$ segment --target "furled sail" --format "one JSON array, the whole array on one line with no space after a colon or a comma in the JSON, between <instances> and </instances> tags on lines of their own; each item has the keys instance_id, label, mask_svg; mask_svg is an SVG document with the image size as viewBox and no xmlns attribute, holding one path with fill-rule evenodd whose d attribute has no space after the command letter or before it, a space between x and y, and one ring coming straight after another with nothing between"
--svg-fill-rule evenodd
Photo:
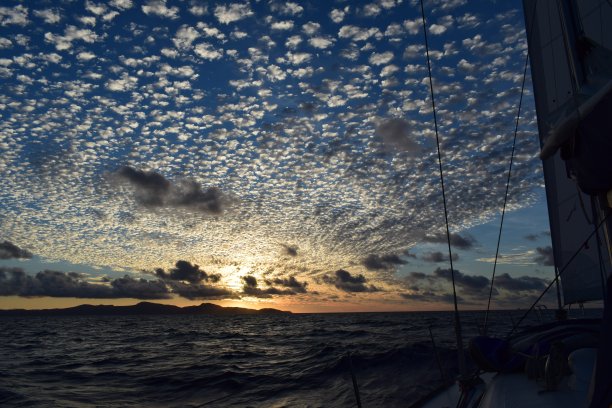
<instances>
[{"instance_id":1,"label":"furled sail","mask_svg":"<svg viewBox=\"0 0 612 408\"><path fill-rule=\"evenodd\" d=\"M583 0L574 2L569 6L556 0L524 0L531 67L541 145L555 267L558 271L565 266L583 242L594 230L599 213L596 203L589 194L595 194L612 188L612 167L610 158L591 156L599 152L610 151L610 147L601 149L598 144L605 146L612 142L611 128L612 114L602 115L612 104L612 44L612 28L606 22L612 21L612 8L606 0ZM561 279L565 304L602 299L604 295L604 283L611 270L607 249L601 236L595 235L582 249L578 255L563 272ZM593 21L595 14L602 21Z\"/></svg>"}]
</instances>

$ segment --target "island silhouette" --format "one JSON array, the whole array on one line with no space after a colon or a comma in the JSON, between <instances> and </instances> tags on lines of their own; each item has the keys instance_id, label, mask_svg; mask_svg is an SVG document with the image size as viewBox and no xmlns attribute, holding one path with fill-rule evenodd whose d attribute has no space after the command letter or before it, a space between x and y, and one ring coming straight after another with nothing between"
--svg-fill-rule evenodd
<instances>
[{"instance_id":1,"label":"island silhouette","mask_svg":"<svg viewBox=\"0 0 612 408\"><path fill-rule=\"evenodd\" d=\"M0 316L87 316L96 315L100 316L104 315L108 316L119 315L216 315L220 316L245 315L292 314L288 311L284 311L272 308L252 309L237 307L224 307L210 303L203 303L199 305L182 307L148 302L141 302L134 305L125 306L103 305L95 305L85 304L74 307L57 309L22 309L0 310Z\"/></svg>"}]
</instances>

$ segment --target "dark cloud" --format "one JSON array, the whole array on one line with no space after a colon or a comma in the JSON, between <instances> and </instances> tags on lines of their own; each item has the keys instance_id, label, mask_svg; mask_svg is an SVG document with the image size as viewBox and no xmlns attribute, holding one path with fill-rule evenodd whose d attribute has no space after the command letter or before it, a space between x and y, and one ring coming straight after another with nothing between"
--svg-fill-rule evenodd
<instances>
[{"instance_id":1,"label":"dark cloud","mask_svg":"<svg viewBox=\"0 0 612 408\"><path fill-rule=\"evenodd\" d=\"M221 276L220 274L209 274L202 270L201 270L199 266L183 260L176 261L175 267L170 269L166 272L161 268L154 269L155 275L162 279L178 281L186 281L192 283L197 283L204 281L216 283L220 280Z\"/></svg>"},{"instance_id":2,"label":"dark cloud","mask_svg":"<svg viewBox=\"0 0 612 408\"><path fill-rule=\"evenodd\" d=\"M147 299L165 299L170 297L165 283L159 280L152 281L143 279L136 279L126 275L122 278L115 279L110 282L116 297L126 298Z\"/></svg>"},{"instance_id":3,"label":"dark cloud","mask_svg":"<svg viewBox=\"0 0 612 408\"><path fill-rule=\"evenodd\" d=\"M338 289L348 292L375 292L380 290L373 285L366 285L367 279L361 274L354 276L346 270L340 269L335 272L333 276L325 275L322 278L323 282L334 286Z\"/></svg>"},{"instance_id":4,"label":"dark cloud","mask_svg":"<svg viewBox=\"0 0 612 408\"><path fill-rule=\"evenodd\" d=\"M128 166L124 166L118 170L115 174L118 178L128 182L135 190L135 197L138 202L149 207L160 207L164 206L175 207L186 207L213 214L219 214L223 211L224 198L221 192L218 188L213 187L203 190L200 184L194 180L186 179L179 180L173 184L162 175L152 171L142 171Z\"/></svg>"},{"instance_id":5,"label":"dark cloud","mask_svg":"<svg viewBox=\"0 0 612 408\"><path fill-rule=\"evenodd\" d=\"M7 296L37 297L41 296L87 298L122 298L127 297L139 299L163 299L170 298L170 292L162 281L149 281L142 279L135 279L128 276L110 281L111 285L95 284L85 281L82 275L72 272L63 272L47 270L38 273L34 276L29 275L19 268L0 268L0 295Z\"/></svg>"},{"instance_id":6,"label":"dark cloud","mask_svg":"<svg viewBox=\"0 0 612 408\"><path fill-rule=\"evenodd\" d=\"M22 249L10 242L6 240L0 243L0 259L10 259L14 258L19 259L27 259L32 258L33 254L25 249Z\"/></svg>"},{"instance_id":7,"label":"dark cloud","mask_svg":"<svg viewBox=\"0 0 612 408\"><path fill-rule=\"evenodd\" d=\"M420 272L410 272L409 277L410 278L417 279L417 280L421 279L425 279L429 276L424 273Z\"/></svg>"},{"instance_id":8,"label":"dark cloud","mask_svg":"<svg viewBox=\"0 0 612 408\"><path fill-rule=\"evenodd\" d=\"M414 137L411 131L410 123L406 120L401 118L391 118L380 123L376 129L375 134L382 139L385 149L385 150L394 152L396 151L407 152L415 154L421 151L419 144L414 141Z\"/></svg>"},{"instance_id":9,"label":"dark cloud","mask_svg":"<svg viewBox=\"0 0 612 408\"><path fill-rule=\"evenodd\" d=\"M476 240L470 236L462 236L456 233L451 233L450 236L451 245L456 248L461 249L470 249L476 244ZM433 243L447 243L447 237L446 233L437 233L439 234L426 235L423 239L424 242Z\"/></svg>"},{"instance_id":10,"label":"dark cloud","mask_svg":"<svg viewBox=\"0 0 612 408\"><path fill-rule=\"evenodd\" d=\"M294 245L281 244L283 245L284 251L285 254L290 256L295 257L298 255L298 250L299 250L298 246Z\"/></svg>"},{"instance_id":11,"label":"dark cloud","mask_svg":"<svg viewBox=\"0 0 612 408\"><path fill-rule=\"evenodd\" d=\"M293 275L288 278L276 278L272 280L265 280L265 283L270 286L274 285L278 285L283 286L289 288L297 293L306 293L307 289L306 288L308 284L307 282L299 282Z\"/></svg>"},{"instance_id":12,"label":"dark cloud","mask_svg":"<svg viewBox=\"0 0 612 408\"><path fill-rule=\"evenodd\" d=\"M362 261L362 264L369 270L386 270L391 269L398 265L402 265L408 262L402 259L398 255L394 254L390 254L381 256L375 254L371 254Z\"/></svg>"},{"instance_id":13,"label":"dark cloud","mask_svg":"<svg viewBox=\"0 0 612 408\"><path fill-rule=\"evenodd\" d=\"M544 266L554 266L554 261L553 250L551 246L545 247L536 247L537 255L533 260L537 263Z\"/></svg>"},{"instance_id":14,"label":"dark cloud","mask_svg":"<svg viewBox=\"0 0 612 408\"><path fill-rule=\"evenodd\" d=\"M424 292L412 293L403 293L399 295L405 299L418 301L429 302L454 303L454 299L452 293L445 293L439 294L432 291L422 291ZM464 299L459 296L457 298L457 302L464 302Z\"/></svg>"},{"instance_id":15,"label":"dark cloud","mask_svg":"<svg viewBox=\"0 0 612 408\"><path fill-rule=\"evenodd\" d=\"M136 197L138 201L145 205L152 206L159 206L163 205L165 196L168 192L171 186L170 182L165 177L158 173L151 171L149 172L136 169L125 165L116 172L117 176L124 179L137 188L137 193Z\"/></svg>"},{"instance_id":16,"label":"dark cloud","mask_svg":"<svg viewBox=\"0 0 612 408\"><path fill-rule=\"evenodd\" d=\"M525 235L524 238L529 241L531 241L533 242L538 240L538 234L527 234L529 235Z\"/></svg>"},{"instance_id":17,"label":"dark cloud","mask_svg":"<svg viewBox=\"0 0 612 408\"><path fill-rule=\"evenodd\" d=\"M82 275L74 272L42 271L33 276L26 274L21 268L0 268L0 296L7 296L38 297L42 296L109 299L116 298L155 299L169 299L173 293L180 296L191 300L198 299L214 299L237 298L238 294L228 289L200 283L189 284L182 281L147 280L126 276L112 280L107 278L101 279L105 284L98 284L87 282Z\"/></svg>"},{"instance_id":18,"label":"dark cloud","mask_svg":"<svg viewBox=\"0 0 612 408\"><path fill-rule=\"evenodd\" d=\"M433 252L425 253L425 254L421 256L421 259L427 262L437 263L444 262L448 262L448 254L445 254L439 251L435 251L437 252ZM458 254L454 253L453 252L452 257L453 261L457 261L459 258Z\"/></svg>"},{"instance_id":19,"label":"dark cloud","mask_svg":"<svg viewBox=\"0 0 612 408\"><path fill-rule=\"evenodd\" d=\"M505 273L496 277L494 282L495 286L510 291L542 291L546 288L547 284L545 280L535 277L527 276L523 276L516 278L511 277L509 274Z\"/></svg>"},{"instance_id":20,"label":"dark cloud","mask_svg":"<svg viewBox=\"0 0 612 408\"><path fill-rule=\"evenodd\" d=\"M218 299L239 298L238 294L228 289L200 283L194 284L189 284L178 281L170 282L169 284L173 291L175 293L182 297L192 300L200 299L198 300L206 299L213 300Z\"/></svg>"},{"instance_id":21,"label":"dark cloud","mask_svg":"<svg viewBox=\"0 0 612 408\"><path fill-rule=\"evenodd\" d=\"M456 285L473 294L484 294L483 290L486 290L489 286L490 282L488 278L480 275L468 275L463 273L458 270L454 270L455 276L455 283ZM437 268L434 272L434 276L444 279L450 282L452 281L451 273L451 269L445 269ZM487 296L488 292L486 292Z\"/></svg>"},{"instance_id":22,"label":"dark cloud","mask_svg":"<svg viewBox=\"0 0 612 408\"><path fill-rule=\"evenodd\" d=\"M258 285L257 279L253 276L249 275L241 277L244 283L243 288L243 295L265 298L269 298L273 295L294 295L305 292L305 283L300 284L293 277L294 283L291 282L291 277L285 282L296 285L298 289L288 286L288 289L281 289L271 286L262 290Z\"/></svg>"}]
</instances>

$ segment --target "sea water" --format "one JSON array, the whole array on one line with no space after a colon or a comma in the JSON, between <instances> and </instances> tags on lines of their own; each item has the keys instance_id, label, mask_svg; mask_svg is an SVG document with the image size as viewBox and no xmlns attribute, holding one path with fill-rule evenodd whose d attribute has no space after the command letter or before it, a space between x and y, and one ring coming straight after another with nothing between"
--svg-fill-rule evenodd
<instances>
[{"instance_id":1,"label":"sea water","mask_svg":"<svg viewBox=\"0 0 612 408\"><path fill-rule=\"evenodd\" d=\"M351 371L355 376L363 407L408 407L441 385L444 377L453 378L457 371L453 314L446 312L414 312L407 313L296 314L290 315L216 316L25 317L0 319L0 406L9 407L355 407L356 403ZM493 312L490 318L490 334L506 334L522 312ZM461 315L465 339L476 334L484 316L483 312L466 312ZM527 323L537 323L538 315L534 313ZM440 364L435 354L430 329L434 339Z\"/></svg>"}]
</instances>

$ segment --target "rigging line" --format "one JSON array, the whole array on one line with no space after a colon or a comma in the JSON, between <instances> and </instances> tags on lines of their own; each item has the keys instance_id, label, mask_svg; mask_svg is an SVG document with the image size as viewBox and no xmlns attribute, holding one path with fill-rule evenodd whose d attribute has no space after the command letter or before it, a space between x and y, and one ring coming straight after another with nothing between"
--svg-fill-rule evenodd
<instances>
[{"instance_id":1,"label":"rigging line","mask_svg":"<svg viewBox=\"0 0 612 408\"><path fill-rule=\"evenodd\" d=\"M517 136L525 86L527 70L529 58L529 53L527 52L524 65L521 89L517 113L515 123L514 135L510 160L506 183L506 187L505 192L501 216L500 226L498 236L493 270L490 284L490 288L484 322L483 335L486 335L488 319L490 308L495 276L496 272L503 226L507 202L512 171L513 161L515 153Z\"/></svg>"},{"instance_id":2,"label":"rigging line","mask_svg":"<svg viewBox=\"0 0 612 408\"><path fill-rule=\"evenodd\" d=\"M486 335L489 314L496 269L498 261L501 238L504 221L512 169L519 123L525 87L528 63L529 63L529 45L535 25L536 13L538 0L534 0L531 23L527 22L525 29L527 38L527 53L524 64L520 96L515 123L514 135L506 185L499 230L494 263L489 292L487 307L484 320L483 329L483 335Z\"/></svg>"},{"instance_id":3,"label":"rigging line","mask_svg":"<svg viewBox=\"0 0 612 408\"><path fill-rule=\"evenodd\" d=\"M448 218L448 212L445 192L440 144L438 130L434 93L431 64L430 58L426 24L423 0L420 0L421 15L422 19L427 62L429 81L435 132L440 178L443 202L448 249L452 283L455 320L455 331L457 344L459 365L459 371L461 375L466 375L466 368L465 359L458 306L455 279L455 274L453 265L450 234Z\"/></svg>"},{"instance_id":4,"label":"rigging line","mask_svg":"<svg viewBox=\"0 0 612 408\"><path fill-rule=\"evenodd\" d=\"M600 228L608 219L612 213L610 211L599 223L597 226L581 244L571 257L566 263L559 271L556 275L554 279L550 282L541 294L531 306L523 315L519 321L515 324L510 332L506 337L506 340L515 332L518 327L526 317L533 309L537 303L541 300L546 293L559 278L581 251L589 240L597 233Z\"/></svg>"}]
</instances>

